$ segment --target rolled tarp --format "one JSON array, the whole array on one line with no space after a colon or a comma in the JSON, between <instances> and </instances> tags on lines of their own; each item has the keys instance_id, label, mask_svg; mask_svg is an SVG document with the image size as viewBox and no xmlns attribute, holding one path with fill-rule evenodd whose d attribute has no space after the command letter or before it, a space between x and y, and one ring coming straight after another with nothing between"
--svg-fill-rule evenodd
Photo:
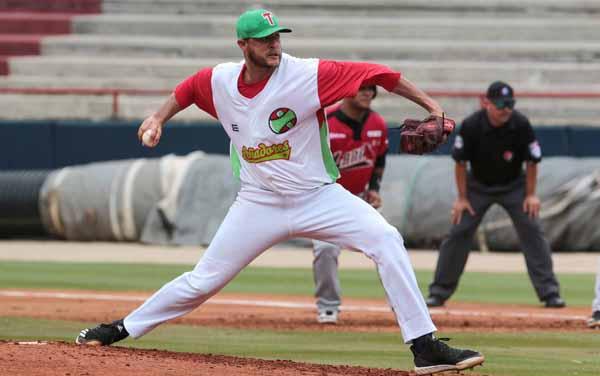
<instances>
[{"instance_id":1,"label":"rolled tarp","mask_svg":"<svg viewBox=\"0 0 600 376\"><path fill-rule=\"evenodd\" d=\"M0 238L44 237L48 235L45 226L43 225L39 209L39 201L40 191L43 184L50 172L46 170L24 170L20 171L0 171Z\"/></svg>"},{"instance_id":2,"label":"rolled tarp","mask_svg":"<svg viewBox=\"0 0 600 376\"><path fill-rule=\"evenodd\" d=\"M239 182L232 176L229 157L198 152L185 156L168 156L158 159L144 159L97 163L57 170L49 176L42 189L40 204L43 222L48 232L67 239L84 240L138 241L151 244L206 245L210 242L239 189ZM449 214L457 193L454 178L454 162L449 156L423 156L389 155L382 184L383 205L381 212L388 221L399 229L409 247L426 248L437 248L451 228ZM540 217L542 226L553 249L563 251L585 251L600 250L600 231L595 220L600 210L600 158L550 157L540 164L537 190L542 202ZM517 251L520 245L509 217L499 206L492 206L484 218L473 245L483 249Z\"/></svg>"}]
</instances>

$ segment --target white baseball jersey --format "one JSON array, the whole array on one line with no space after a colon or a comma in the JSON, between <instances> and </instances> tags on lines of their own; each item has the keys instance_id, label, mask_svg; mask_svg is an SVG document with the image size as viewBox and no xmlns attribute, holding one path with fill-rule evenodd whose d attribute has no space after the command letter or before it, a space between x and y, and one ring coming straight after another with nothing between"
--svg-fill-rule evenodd
<instances>
[{"instance_id":1,"label":"white baseball jersey","mask_svg":"<svg viewBox=\"0 0 600 376\"><path fill-rule=\"evenodd\" d=\"M248 184L284 194L312 189L327 183L332 183L340 176L329 147L328 130L318 93L317 83L318 59L300 59L284 54L279 67L274 71L266 85L258 95L251 99L245 97L239 92L237 83L244 63L227 63L216 66L213 70L212 76L213 100L218 117L232 142L231 154L234 171L240 178L243 184Z\"/></svg>"},{"instance_id":2,"label":"white baseball jersey","mask_svg":"<svg viewBox=\"0 0 600 376\"><path fill-rule=\"evenodd\" d=\"M379 64L346 62L312 59L299 59L283 53L280 65L256 92L249 96L241 93L244 62L219 64L213 68L203 69L180 84L175 91L176 100L183 109L193 103L220 121L231 140L231 154L234 173L240 177L242 183L283 194L310 190L334 181L340 176L329 148L328 130L324 108L345 97L355 96L361 84L376 84L392 91L401 75Z\"/></svg>"}]
</instances>

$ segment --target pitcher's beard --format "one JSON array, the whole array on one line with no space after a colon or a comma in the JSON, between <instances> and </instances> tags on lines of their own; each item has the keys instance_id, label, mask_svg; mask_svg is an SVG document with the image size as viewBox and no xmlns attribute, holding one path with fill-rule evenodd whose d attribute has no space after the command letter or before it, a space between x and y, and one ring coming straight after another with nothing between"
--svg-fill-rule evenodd
<instances>
[{"instance_id":1,"label":"pitcher's beard","mask_svg":"<svg viewBox=\"0 0 600 376\"><path fill-rule=\"evenodd\" d=\"M274 65L268 63L266 59L258 56L252 51L248 51L248 58L252 64L258 67L263 68L274 68L278 66L280 61L281 61L281 55L279 55L279 61Z\"/></svg>"}]
</instances>

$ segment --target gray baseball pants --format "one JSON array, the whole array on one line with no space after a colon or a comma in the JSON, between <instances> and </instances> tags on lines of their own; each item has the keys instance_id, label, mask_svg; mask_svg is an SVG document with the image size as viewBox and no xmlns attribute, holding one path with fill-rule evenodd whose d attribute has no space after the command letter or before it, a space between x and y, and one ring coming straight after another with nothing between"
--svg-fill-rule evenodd
<instances>
[{"instance_id":1,"label":"gray baseball pants","mask_svg":"<svg viewBox=\"0 0 600 376\"><path fill-rule=\"evenodd\" d=\"M598 258L598 266L596 278L595 293L595 297L593 302L592 309L595 313L595 311L600 311L600 258Z\"/></svg>"},{"instance_id":2,"label":"gray baseball pants","mask_svg":"<svg viewBox=\"0 0 600 376\"><path fill-rule=\"evenodd\" d=\"M341 288L338 275L338 258L341 252L341 248L334 244L317 240L313 240L313 251L314 255L313 264L313 273L314 277L316 302L318 311L330 310L337 311L341 303Z\"/></svg>"},{"instance_id":3,"label":"gray baseball pants","mask_svg":"<svg viewBox=\"0 0 600 376\"><path fill-rule=\"evenodd\" d=\"M467 180L467 196L471 205L475 212L475 217L465 211L459 224L453 226L447 239L442 243L439 253L438 260L433 282L429 287L429 295L435 295L447 300L457 288L460 276L463 272L472 244L472 240L476 230L489 207L495 203L501 205L508 213L514 225L521 243L529 276L538 297L541 300L550 295L559 293L559 284L554 274L550 246L544 237L542 229L537 219L531 219L523 210L523 203L525 196L525 180L524 176L506 185L498 186L487 186L476 181L470 174Z\"/></svg>"}]
</instances>

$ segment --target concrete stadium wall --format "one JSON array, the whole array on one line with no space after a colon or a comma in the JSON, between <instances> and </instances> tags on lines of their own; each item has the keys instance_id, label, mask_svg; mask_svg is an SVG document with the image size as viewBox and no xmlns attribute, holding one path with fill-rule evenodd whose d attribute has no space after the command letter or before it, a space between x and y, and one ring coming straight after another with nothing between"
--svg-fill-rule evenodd
<instances>
[{"instance_id":1,"label":"concrete stadium wall","mask_svg":"<svg viewBox=\"0 0 600 376\"><path fill-rule=\"evenodd\" d=\"M133 158L153 158L169 154L184 155L197 150L202 150L208 153L229 154L229 141L223 129L214 122L171 123L165 128L164 137L157 148L151 149L141 146L137 139L137 131L140 121L106 121L98 122L70 121L0 121L0 136L3 140L3 146L0 150L0 170L53 169L66 166L83 164L92 162ZM541 144L544 156L562 156L585 157L600 156L596 141L600 136L600 129L588 127L566 126L552 126L550 127L535 127L536 134ZM390 153L399 153L399 130L390 123ZM451 137L449 141L433 154L448 155L455 137Z\"/></svg>"},{"instance_id":2,"label":"concrete stadium wall","mask_svg":"<svg viewBox=\"0 0 600 376\"><path fill-rule=\"evenodd\" d=\"M149 114L165 100L162 96L120 96L118 117L113 113L111 98L105 95L66 95L18 94L20 88L85 89L133 89L172 90L177 83L199 69L229 60L240 61L241 53L235 43L235 22L240 12L259 3L275 11L294 33L283 38L283 50L297 56L374 61L388 65L428 92L483 92L491 82L500 79L510 83L519 97L518 108L537 125L581 125L600 126L600 109L597 104L600 91L600 35L598 28L600 1L596 0L301 0L227 0L0 0L0 89L7 89L0 102L0 119L13 120L40 119L70 119L101 120L117 118L131 121ZM420 108L406 101L399 101L383 92L373 107L390 121L400 121L404 118L426 116ZM459 118L477 109L478 103L474 97L438 96L442 106L451 117ZM208 115L190 109L179 114L176 120L205 121ZM531 98L520 93L546 93L563 95Z\"/></svg>"}]
</instances>

